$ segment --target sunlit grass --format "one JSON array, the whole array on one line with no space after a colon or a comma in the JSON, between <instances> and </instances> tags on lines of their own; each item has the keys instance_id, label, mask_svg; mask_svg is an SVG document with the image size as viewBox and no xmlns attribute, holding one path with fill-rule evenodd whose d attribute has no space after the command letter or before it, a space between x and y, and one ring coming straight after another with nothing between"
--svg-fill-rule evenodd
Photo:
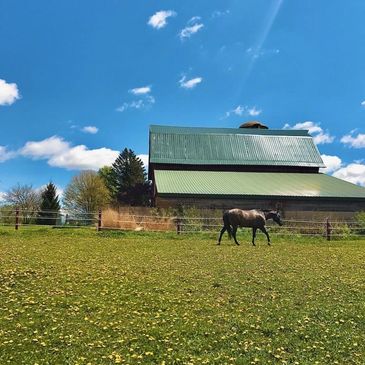
<instances>
[{"instance_id":1,"label":"sunlit grass","mask_svg":"<svg viewBox=\"0 0 365 365\"><path fill-rule=\"evenodd\" d=\"M217 234L178 235L174 234L97 232L89 229L66 230L38 229L22 229L18 232L0 227L0 364L242 364L365 364L365 241L344 241L330 242L320 239L279 239L272 234L273 247L268 247L263 236L258 236L257 247L250 246L250 237L239 233L242 245L238 247L224 237L221 247L215 245Z\"/></svg>"}]
</instances>

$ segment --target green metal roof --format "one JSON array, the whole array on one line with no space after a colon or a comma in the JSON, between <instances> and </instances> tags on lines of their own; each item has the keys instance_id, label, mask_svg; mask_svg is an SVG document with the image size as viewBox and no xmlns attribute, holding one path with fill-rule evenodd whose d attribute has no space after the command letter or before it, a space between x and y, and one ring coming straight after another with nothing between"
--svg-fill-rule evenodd
<instances>
[{"instance_id":1,"label":"green metal roof","mask_svg":"<svg viewBox=\"0 0 365 365\"><path fill-rule=\"evenodd\" d=\"M307 130L276 130L229 128L196 128L161 126L150 126L150 163L208 165L263 165L317 167L325 167L317 148Z\"/></svg>"},{"instance_id":2,"label":"green metal roof","mask_svg":"<svg viewBox=\"0 0 365 365\"><path fill-rule=\"evenodd\" d=\"M193 171L155 170L155 179L158 195L203 196L245 196L268 197L300 197L365 199L365 188L353 184L321 173L272 173L250 172Z\"/></svg>"},{"instance_id":3,"label":"green metal roof","mask_svg":"<svg viewBox=\"0 0 365 365\"><path fill-rule=\"evenodd\" d=\"M279 129L269 129L247 128L220 128L198 127L190 127L172 126L154 125L150 125L150 132L153 133L188 134L251 134L253 133L259 135L276 135L299 136L311 136L308 134L308 130L301 130Z\"/></svg>"}]
</instances>

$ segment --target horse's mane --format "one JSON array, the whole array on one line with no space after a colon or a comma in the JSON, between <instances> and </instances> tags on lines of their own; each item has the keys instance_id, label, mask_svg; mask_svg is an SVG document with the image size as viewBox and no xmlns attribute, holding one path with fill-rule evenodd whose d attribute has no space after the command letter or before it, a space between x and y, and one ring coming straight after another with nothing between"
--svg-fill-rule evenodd
<instances>
[{"instance_id":1,"label":"horse's mane","mask_svg":"<svg viewBox=\"0 0 365 365\"><path fill-rule=\"evenodd\" d=\"M271 213L275 214L279 213L278 210L272 209L257 209L260 211L264 213L265 214Z\"/></svg>"}]
</instances>

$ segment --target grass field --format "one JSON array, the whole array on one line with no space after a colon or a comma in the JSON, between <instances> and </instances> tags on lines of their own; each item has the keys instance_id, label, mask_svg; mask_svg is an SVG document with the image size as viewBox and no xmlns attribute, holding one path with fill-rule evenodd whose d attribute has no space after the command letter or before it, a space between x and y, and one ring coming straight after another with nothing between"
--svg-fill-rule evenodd
<instances>
[{"instance_id":1,"label":"grass field","mask_svg":"<svg viewBox=\"0 0 365 365\"><path fill-rule=\"evenodd\" d=\"M217 235L178 235L172 234L95 232L91 230L22 229L18 232L0 227L0 364L167 364L365 364L365 240L328 242L322 239L277 238L273 235L273 247L267 247L263 235L258 236L257 248L249 244L249 238L240 233L242 244L239 248L225 238L220 247L215 245Z\"/></svg>"}]
</instances>

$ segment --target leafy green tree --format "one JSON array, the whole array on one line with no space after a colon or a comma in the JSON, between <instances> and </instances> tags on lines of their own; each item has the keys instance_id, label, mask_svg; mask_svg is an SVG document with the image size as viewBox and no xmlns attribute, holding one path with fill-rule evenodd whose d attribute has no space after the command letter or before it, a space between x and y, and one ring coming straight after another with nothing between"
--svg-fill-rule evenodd
<instances>
[{"instance_id":1,"label":"leafy green tree","mask_svg":"<svg viewBox=\"0 0 365 365\"><path fill-rule=\"evenodd\" d=\"M110 197L112 201L116 201L117 195L116 179L115 176L114 172L111 166L104 166L98 170L98 174L102 179L109 192Z\"/></svg>"},{"instance_id":2,"label":"leafy green tree","mask_svg":"<svg viewBox=\"0 0 365 365\"><path fill-rule=\"evenodd\" d=\"M74 177L66 188L63 197L63 201L65 208L79 213L92 213L97 212L97 210L107 206L110 201L110 197L109 192L102 178L94 171L83 171Z\"/></svg>"},{"instance_id":3,"label":"leafy green tree","mask_svg":"<svg viewBox=\"0 0 365 365\"><path fill-rule=\"evenodd\" d=\"M357 222L357 226L355 232L353 233L358 234L365 234L365 211L359 211L361 212L357 212L354 217L356 222Z\"/></svg>"},{"instance_id":4,"label":"leafy green tree","mask_svg":"<svg viewBox=\"0 0 365 365\"><path fill-rule=\"evenodd\" d=\"M40 211L38 220L38 224L45 225L56 225L58 216L60 209L60 203L56 187L51 181L44 189L41 194L41 198Z\"/></svg>"},{"instance_id":5,"label":"leafy green tree","mask_svg":"<svg viewBox=\"0 0 365 365\"><path fill-rule=\"evenodd\" d=\"M150 185L147 180L147 175L142 160L138 157L135 154L131 149L125 148L119 155L116 160L112 165L113 177L116 190L116 201L119 203L131 205L148 205L149 199Z\"/></svg>"}]
</instances>

